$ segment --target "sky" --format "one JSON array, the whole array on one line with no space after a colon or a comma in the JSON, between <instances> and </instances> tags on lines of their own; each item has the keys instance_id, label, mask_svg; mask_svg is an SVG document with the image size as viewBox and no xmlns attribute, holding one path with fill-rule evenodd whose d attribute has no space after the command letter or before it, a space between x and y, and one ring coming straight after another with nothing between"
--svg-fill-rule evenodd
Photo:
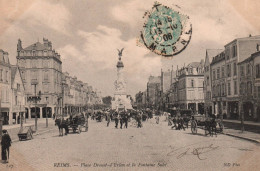
<instances>
[{"instance_id":1,"label":"sky","mask_svg":"<svg viewBox=\"0 0 260 171\"><path fill-rule=\"evenodd\" d=\"M114 94L114 82L116 79L116 65L118 58L118 54L117 49L124 48L122 59L125 65L124 72L127 84L127 92L133 96L139 91L144 91L150 75L160 75L161 69L167 70L172 67L176 69L177 65L180 67L191 62L200 61L205 58L205 53L206 49L223 49L224 45L237 38L260 34L260 15L258 15L258 9L260 9L260 3L256 0L192 0L161 0L159 2L170 7L180 7L181 13L188 15L192 24L193 31L191 41L185 50L179 54L171 58L167 58L157 55L142 47L137 46L136 40L140 35L144 21L143 16L146 10L151 10L155 0L87 0L83 1L75 0L23 0L22 2L18 0L0 0L0 48L8 52L11 64L16 64L16 49L17 41L20 37L24 48L38 41L42 42L43 37L49 39L52 43L54 49L61 55L63 72L68 72L72 76L76 76L78 79L88 83L98 90L104 96Z\"/></svg>"}]
</instances>

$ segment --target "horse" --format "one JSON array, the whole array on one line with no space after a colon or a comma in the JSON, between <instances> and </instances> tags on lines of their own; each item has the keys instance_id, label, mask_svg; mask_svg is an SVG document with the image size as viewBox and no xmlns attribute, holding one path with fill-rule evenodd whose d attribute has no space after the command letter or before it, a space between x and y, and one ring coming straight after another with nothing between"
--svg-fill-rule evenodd
<instances>
[{"instance_id":1,"label":"horse","mask_svg":"<svg viewBox=\"0 0 260 171\"><path fill-rule=\"evenodd\" d=\"M59 130L59 136L63 136L63 127L65 130L65 134L66 136L69 132L68 123L68 121L63 119L62 121L62 118L56 118L55 121L55 125L57 125Z\"/></svg>"},{"instance_id":2,"label":"horse","mask_svg":"<svg viewBox=\"0 0 260 171\"><path fill-rule=\"evenodd\" d=\"M217 130L216 125L217 127L217 123L215 119L216 118L212 118L205 121L205 130L207 130L209 132L210 136L214 136L213 135L214 132L217 137Z\"/></svg>"}]
</instances>

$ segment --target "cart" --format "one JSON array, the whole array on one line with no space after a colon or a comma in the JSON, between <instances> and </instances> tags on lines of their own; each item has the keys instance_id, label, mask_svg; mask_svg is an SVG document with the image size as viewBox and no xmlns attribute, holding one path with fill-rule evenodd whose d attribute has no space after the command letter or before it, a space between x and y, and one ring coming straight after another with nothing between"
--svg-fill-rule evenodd
<instances>
[{"instance_id":1,"label":"cart","mask_svg":"<svg viewBox=\"0 0 260 171\"><path fill-rule=\"evenodd\" d=\"M209 117L204 116L206 115L193 115L191 118L191 130L192 134L197 134L197 130L198 128L201 129L205 130L205 135L209 135L207 134L211 131L209 130L210 128L210 123L212 123L213 119L214 118ZM224 126L223 122L219 119L215 119L216 125L216 133L223 133L224 127Z\"/></svg>"},{"instance_id":2,"label":"cart","mask_svg":"<svg viewBox=\"0 0 260 171\"><path fill-rule=\"evenodd\" d=\"M21 127L18 133L18 136L20 141L24 140L33 139L33 135L32 137L33 132L31 126L27 126L29 127Z\"/></svg>"},{"instance_id":3,"label":"cart","mask_svg":"<svg viewBox=\"0 0 260 171\"><path fill-rule=\"evenodd\" d=\"M84 115L79 113L80 114L75 114L70 121L69 126L69 128L71 128L74 134L75 133L78 131L79 135L81 133L83 128L85 128L85 131L88 131L88 124L86 123Z\"/></svg>"}]
</instances>

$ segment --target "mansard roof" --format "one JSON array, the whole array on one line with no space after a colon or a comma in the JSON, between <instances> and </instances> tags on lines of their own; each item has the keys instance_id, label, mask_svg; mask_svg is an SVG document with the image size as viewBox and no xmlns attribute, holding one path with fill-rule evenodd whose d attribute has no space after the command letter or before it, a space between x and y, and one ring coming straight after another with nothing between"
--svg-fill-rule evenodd
<instances>
[{"instance_id":1,"label":"mansard roof","mask_svg":"<svg viewBox=\"0 0 260 171\"><path fill-rule=\"evenodd\" d=\"M38 42L37 42L23 49L26 50L47 50L47 46L46 48L42 43Z\"/></svg>"}]
</instances>

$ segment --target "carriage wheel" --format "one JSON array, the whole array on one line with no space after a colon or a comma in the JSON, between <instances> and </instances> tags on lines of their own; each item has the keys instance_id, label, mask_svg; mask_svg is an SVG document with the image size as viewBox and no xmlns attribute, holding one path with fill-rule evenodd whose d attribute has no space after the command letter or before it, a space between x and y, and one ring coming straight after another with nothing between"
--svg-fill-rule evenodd
<instances>
[{"instance_id":1,"label":"carriage wheel","mask_svg":"<svg viewBox=\"0 0 260 171\"><path fill-rule=\"evenodd\" d=\"M191 123L191 130L192 134L196 134L197 132L197 125L196 121L192 120Z\"/></svg>"}]
</instances>

